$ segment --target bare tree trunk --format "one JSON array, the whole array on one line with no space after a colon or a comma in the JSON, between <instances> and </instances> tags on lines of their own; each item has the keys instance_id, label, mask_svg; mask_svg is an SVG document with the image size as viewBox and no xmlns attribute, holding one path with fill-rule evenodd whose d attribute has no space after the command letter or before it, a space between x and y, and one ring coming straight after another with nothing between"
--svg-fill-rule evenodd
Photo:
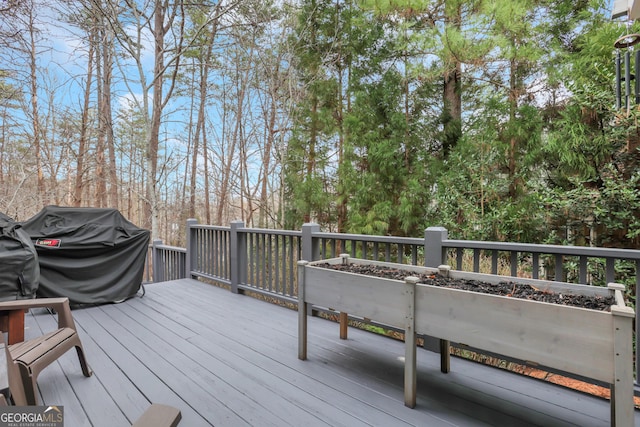
<instances>
[{"instance_id":1,"label":"bare tree trunk","mask_svg":"<svg viewBox=\"0 0 640 427\"><path fill-rule=\"evenodd\" d=\"M78 150L76 161L76 173L73 197L73 204L76 208L82 206L83 198L83 192L85 184L84 172L85 164L85 156L87 148L89 135L89 113L91 97L91 86L93 78L93 69L94 53L96 42L95 33L89 34L89 47L87 63L87 77L84 95Z\"/></svg>"},{"instance_id":2,"label":"bare tree trunk","mask_svg":"<svg viewBox=\"0 0 640 427\"><path fill-rule=\"evenodd\" d=\"M203 119L205 99L206 97L206 77L204 76L204 72L202 64L199 64L199 78L200 82L199 89L199 95L200 97L193 141L193 155L192 159L191 172L189 206L189 218L196 218L196 202L197 180L197 166L199 155L200 125L200 121ZM205 85L204 91L203 89L203 85Z\"/></svg>"},{"instance_id":3,"label":"bare tree trunk","mask_svg":"<svg viewBox=\"0 0 640 427\"><path fill-rule=\"evenodd\" d=\"M31 112L32 116L33 138L33 147L35 154L37 177L37 196L38 204L48 204L48 198L46 192L44 175L42 165L42 148L41 144L42 140L41 136L42 134L40 126L38 95L38 82L36 52L36 34L34 10L35 5L31 2L27 11L29 42L29 58L30 80Z\"/></svg>"},{"instance_id":4,"label":"bare tree trunk","mask_svg":"<svg viewBox=\"0 0 640 427\"><path fill-rule=\"evenodd\" d=\"M163 109L171 96L176 81L182 47L182 38L184 34L183 21L179 30L172 36L177 37L174 53L170 61L174 67L169 89L164 97L164 77L168 67L165 61L165 36L172 28L179 9L181 13L183 5L181 1L171 5L172 10L167 17L166 13L170 6L169 0L155 1L153 14L154 66L152 88L153 92L151 120L150 119L146 153L147 179L145 194L146 198L145 205L145 225L150 226L152 238L159 238L160 224L160 201L157 176L159 143Z\"/></svg>"},{"instance_id":5,"label":"bare tree trunk","mask_svg":"<svg viewBox=\"0 0 640 427\"><path fill-rule=\"evenodd\" d=\"M306 180L311 181L316 165L316 151L318 136L319 121L318 116L319 98L318 100L317 91L314 90L312 94L311 107L311 112L310 135L308 155L306 169ZM311 222L311 212L310 204L306 202L305 212L303 212L303 222L307 223ZM316 46L316 40L317 22L313 22L311 25L311 46ZM312 71L314 79L318 72L316 65ZM315 0L312 4L315 10Z\"/></svg>"},{"instance_id":6,"label":"bare tree trunk","mask_svg":"<svg viewBox=\"0 0 640 427\"><path fill-rule=\"evenodd\" d=\"M163 1L156 1L154 9L154 25L153 29L154 45L154 80L152 85L153 89L152 110L146 155L147 173L145 217L145 225L150 226L153 239L159 237L159 214L158 205L157 174L159 139L162 111L164 72L164 37L165 33L164 24L165 10L163 6Z\"/></svg>"},{"instance_id":7,"label":"bare tree trunk","mask_svg":"<svg viewBox=\"0 0 640 427\"><path fill-rule=\"evenodd\" d=\"M316 159L316 152L318 128L318 107L319 101L315 92L312 96L311 115L311 123L309 147L306 169L306 179L311 180L315 169ZM303 222L307 223L311 222L311 213L309 204L307 204L306 210L303 214Z\"/></svg>"},{"instance_id":8,"label":"bare tree trunk","mask_svg":"<svg viewBox=\"0 0 640 427\"><path fill-rule=\"evenodd\" d=\"M509 183L509 195L513 198L516 198L519 186L516 169L517 167L517 162L516 158L517 154L517 139L513 134L509 139L508 161ZM517 78L517 68L518 64L516 59L512 59L510 62L510 83L508 99L509 101L510 117L509 119L512 124L516 121L516 111L518 107L518 94L519 90Z\"/></svg>"},{"instance_id":9,"label":"bare tree trunk","mask_svg":"<svg viewBox=\"0 0 640 427\"><path fill-rule=\"evenodd\" d=\"M205 201L204 199L205 218L206 224L211 224L211 218L210 195L210 182L209 177L208 154L208 150L207 135L204 129L204 123L203 125L203 141L204 179L204 185Z\"/></svg>"},{"instance_id":10,"label":"bare tree trunk","mask_svg":"<svg viewBox=\"0 0 640 427\"><path fill-rule=\"evenodd\" d=\"M263 160L262 162L264 171L262 177L260 199L259 227L267 227L267 213L269 180L271 161L271 153L273 148L275 137L277 131L275 127L276 120L277 106L276 96L277 88L271 88L271 98L269 108L269 115L267 125L267 139L264 149ZM278 70L276 69L275 73L278 74Z\"/></svg>"},{"instance_id":11,"label":"bare tree trunk","mask_svg":"<svg viewBox=\"0 0 640 427\"><path fill-rule=\"evenodd\" d=\"M189 162L185 162L185 169L183 181L181 208L183 212L187 212L187 218L195 218L195 181L197 169L197 148L192 148L194 143L194 135L197 131L194 128L195 92L195 82L196 68L195 64L196 60L192 60L191 75L191 81L189 85L190 106L189 107L188 137L187 144L187 157L192 153L191 170L189 174ZM190 193L188 203L186 203L187 193L189 187ZM187 188L187 178L190 177L190 184Z\"/></svg>"},{"instance_id":12,"label":"bare tree trunk","mask_svg":"<svg viewBox=\"0 0 640 427\"><path fill-rule=\"evenodd\" d=\"M338 103L337 107L338 137L338 168L342 167L344 160L345 139L346 139L344 123L344 102L345 98L343 86L344 85L343 78L344 70L342 67L342 52L339 53L340 57L338 61ZM345 186L342 178L338 172L338 204L337 208L338 224L338 233L343 233L346 231L347 217L347 198ZM340 10L336 2L336 13L338 14ZM339 250L343 246L340 240L338 243L340 245ZM349 84L347 77L347 85ZM343 46L340 43L340 48ZM349 99L348 95L346 98Z\"/></svg>"},{"instance_id":13,"label":"bare tree trunk","mask_svg":"<svg viewBox=\"0 0 640 427\"><path fill-rule=\"evenodd\" d=\"M2 134L0 138L0 188L4 188L5 183L4 174L4 170L6 145L7 135L6 137L7 131L7 108L2 108L2 119L0 127Z\"/></svg>"},{"instance_id":14,"label":"bare tree trunk","mask_svg":"<svg viewBox=\"0 0 640 427\"><path fill-rule=\"evenodd\" d=\"M239 140L240 127L241 123L242 100L243 94L241 90L239 90L238 94L236 118L233 133L231 137L231 143L227 151L227 155L224 161L223 170L221 175L220 190L220 198L218 202L218 209L217 218L218 224L222 224L225 205L229 202L228 197L231 173L234 157Z\"/></svg>"},{"instance_id":15,"label":"bare tree trunk","mask_svg":"<svg viewBox=\"0 0 640 427\"><path fill-rule=\"evenodd\" d=\"M98 107L98 130L95 151L95 199L89 202L94 206L99 207L105 207L107 199L106 187L105 164L105 141L106 125L104 121L104 112L105 106L104 91L103 60L102 56L103 52L101 49L97 49L96 68L97 91ZM98 32L100 35L99 39L103 40L103 29L99 29Z\"/></svg>"},{"instance_id":16,"label":"bare tree trunk","mask_svg":"<svg viewBox=\"0 0 640 427\"><path fill-rule=\"evenodd\" d=\"M127 198L127 218L133 218L133 210L134 202L133 198L136 193L133 189L134 181L133 183L134 171L134 167L137 163L137 159L136 152L132 150L133 152L131 161L129 161L128 170L128 175ZM136 215L139 219L140 214L139 212L136 212Z\"/></svg>"},{"instance_id":17,"label":"bare tree trunk","mask_svg":"<svg viewBox=\"0 0 640 427\"><path fill-rule=\"evenodd\" d=\"M224 156L224 148L221 148L222 155L220 160L221 166L220 178L218 181L219 185L218 196L218 200L216 214L216 224L221 225L223 220L224 207L227 201L226 196L231 165L230 160L226 160L227 157ZM222 93L223 102L221 140L222 140L221 147L223 146L226 139L228 110L226 107L227 99L227 93L225 88ZM233 147L229 152L231 154L233 151Z\"/></svg>"},{"instance_id":18,"label":"bare tree trunk","mask_svg":"<svg viewBox=\"0 0 640 427\"><path fill-rule=\"evenodd\" d=\"M207 101L208 81L214 41L217 33L217 27L218 21L215 20L207 38L206 51L203 57L199 58L200 62L199 106L194 141L194 157L192 169L191 189L190 198L190 216L195 218L196 173L197 175L197 161L201 135L204 140L205 132L205 123L206 113L205 109ZM203 150L203 155L206 162L206 151ZM220 2L215 9L220 10ZM204 187L207 188L206 182Z\"/></svg>"},{"instance_id":19,"label":"bare tree trunk","mask_svg":"<svg viewBox=\"0 0 640 427\"><path fill-rule=\"evenodd\" d=\"M445 67L443 78L443 115L442 119L444 128L443 135L443 154L445 158L456 145L461 136L462 110L462 96L461 81L462 71L461 62L452 54L449 59L451 63ZM452 25L460 30L461 20L461 7L459 4L453 16L445 16L445 25Z\"/></svg>"},{"instance_id":20,"label":"bare tree trunk","mask_svg":"<svg viewBox=\"0 0 640 427\"><path fill-rule=\"evenodd\" d=\"M108 199L105 205L113 208L118 209L119 205L118 192L118 180L116 168L116 159L114 138L111 94L112 88L113 56L114 43L113 42L113 33L109 25L105 25L103 44L103 53L102 57L103 61L103 105L101 111L102 119L106 141L106 147L108 158Z\"/></svg>"}]
</instances>

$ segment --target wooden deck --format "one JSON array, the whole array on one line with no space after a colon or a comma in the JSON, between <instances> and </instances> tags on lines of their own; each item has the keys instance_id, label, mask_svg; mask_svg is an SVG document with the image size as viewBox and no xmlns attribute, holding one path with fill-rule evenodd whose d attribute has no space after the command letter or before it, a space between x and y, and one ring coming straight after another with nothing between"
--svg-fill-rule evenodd
<instances>
[{"instance_id":1,"label":"wooden deck","mask_svg":"<svg viewBox=\"0 0 640 427\"><path fill-rule=\"evenodd\" d=\"M608 401L453 357L449 374L439 373L439 355L423 350L418 350L418 398L415 410L403 406L403 343L350 328L348 341L339 340L337 324L317 318L309 319L309 360L300 362L297 357L297 312L193 280L184 280L146 285L146 295L123 303L74 310L73 314L94 375L89 378L83 377L75 353L70 352L39 375L39 386L43 404L64 405L66 427L98 426L113 427L130 425L152 402L169 404L181 409L183 416L180 426L298 426L540 426L608 426L610 410ZM27 338L54 328L55 318L44 311L26 316ZM636 410L636 425L640 417Z\"/></svg>"}]
</instances>

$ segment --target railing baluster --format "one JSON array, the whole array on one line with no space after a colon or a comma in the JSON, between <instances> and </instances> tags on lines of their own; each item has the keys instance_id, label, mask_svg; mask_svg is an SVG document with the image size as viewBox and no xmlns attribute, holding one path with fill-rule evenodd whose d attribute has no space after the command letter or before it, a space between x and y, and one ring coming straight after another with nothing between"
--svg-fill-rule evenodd
<instances>
[{"instance_id":1,"label":"railing baluster","mask_svg":"<svg viewBox=\"0 0 640 427\"><path fill-rule=\"evenodd\" d=\"M222 233L222 245L224 245L220 248L221 258L221 264L224 266L222 272L221 277L229 277L231 272L231 234L230 230Z\"/></svg>"},{"instance_id":2,"label":"railing baluster","mask_svg":"<svg viewBox=\"0 0 640 427\"><path fill-rule=\"evenodd\" d=\"M202 244L204 248L207 252L206 252L200 257L199 267L199 271L203 273L210 273L210 262L209 264L210 256L210 252L212 248L211 245L210 233L206 230L202 230Z\"/></svg>"},{"instance_id":3,"label":"railing baluster","mask_svg":"<svg viewBox=\"0 0 640 427\"><path fill-rule=\"evenodd\" d=\"M248 264L249 270L247 278L247 284L254 283L256 282L255 271L255 235L252 233L248 233L248 238L249 242L248 246L249 256L249 262Z\"/></svg>"},{"instance_id":4,"label":"railing baluster","mask_svg":"<svg viewBox=\"0 0 640 427\"><path fill-rule=\"evenodd\" d=\"M480 270L480 250L476 248L474 248L473 251L473 271L475 272L479 272Z\"/></svg>"},{"instance_id":5,"label":"railing baluster","mask_svg":"<svg viewBox=\"0 0 640 427\"><path fill-rule=\"evenodd\" d=\"M210 268L209 260L211 247L210 240L210 233L206 230L202 230L201 234L202 236L202 243L203 247L206 251L200 258L199 265L199 272L205 273L209 273L209 266Z\"/></svg>"},{"instance_id":6,"label":"railing baluster","mask_svg":"<svg viewBox=\"0 0 640 427\"><path fill-rule=\"evenodd\" d=\"M579 277L578 279L579 283L584 284L590 284L587 277L588 271L588 258L585 256L580 256L579 259Z\"/></svg>"},{"instance_id":7,"label":"railing baluster","mask_svg":"<svg viewBox=\"0 0 640 427\"><path fill-rule=\"evenodd\" d=\"M267 245L266 252L267 250L265 268L266 266L266 280L269 290L273 290L273 292L278 293L280 292L279 287L273 283L273 273L272 275L273 267L272 263L274 258L273 249L273 234L266 234L267 241Z\"/></svg>"},{"instance_id":8,"label":"railing baluster","mask_svg":"<svg viewBox=\"0 0 640 427\"><path fill-rule=\"evenodd\" d=\"M635 288L632 292L632 296L636 298L634 302L636 312L635 315L635 328L634 335L636 338L635 365L635 381L638 386L638 370L640 367L640 351L637 351L637 331L640 331L640 305L637 300L637 290L640 289L640 259L635 261L635 274L636 278L635 283Z\"/></svg>"},{"instance_id":9,"label":"railing baluster","mask_svg":"<svg viewBox=\"0 0 640 427\"><path fill-rule=\"evenodd\" d=\"M511 252L510 260L511 268L511 276L513 277L517 277L518 275L518 252L513 251L515 252Z\"/></svg>"},{"instance_id":10,"label":"railing baluster","mask_svg":"<svg viewBox=\"0 0 640 427\"><path fill-rule=\"evenodd\" d=\"M268 261L269 257L268 250L269 235L265 233L261 233L262 241L261 249L262 253L259 259L260 264L261 278L261 289L271 290L268 279Z\"/></svg>"},{"instance_id":11,"label":"railing baluster","mask_svg":"<svg viewBox=\"0 0 640 427\"><path fill-rule=\"evenodd\" d=\"M219 276L223 276L226 274L225 269L224 257L225 253L225 247L224 245L226 234L223 230L215 230L212 234L214 239L214 245L213 245L215 253L213 256L215 266L214 271L214 275Z\"/></svg>"},{"instance_id":12,"label":"railing baluster","mask_svg":"<svg viewBox=\"0 0 640 427\"><path fill-rule=\"evenodd\" d=\"M491 256L491 274L498 274L498 265L499 255L499 251L495 250L493 250Z\"/></svg>"},{"instance_id":13,"label":"railing baluster","mask_svg":"<svg viewBox=\"0 0 640 427\"><path fill-rule=\"evenodd\" d=\"M293 236L289 236L289 242L290 254L291 260L289 264L289 280L292 284L294 281L294 265L296 265L298 260L300 259L299 254L294 251ZM297 287L296 290L295 294L297 295ZM292 292L293 296L294 292Z\"/></svg>"},{"instance_id":14,"label":"railing baluster","mask_svg":"<svg viewBox=\"0 0 640 427\"><path fill-rule=\"evenodd\" d=\"M265 237L263 233L257 233L256 236L257 240L256 255L256 284L258 288L264 289L265 287L264 273L263 269L265 252L264 247Z\"/></svg>"},{"instance_id":15,"label":"railing baluster","mask_svg":"<svg viewBox=\"0 0 640 427\"><path fill-rule=\"evenodd\" d=\"M564 276L563 271L564 273L563 264L563 255L561 254L556 254L555 257L555 267L554 280L557 281L562 281Z\"/></svg>"},{"instance_id":16,"label":"railing baluster","mask_svg":"<svg viewBox=\"0 0 640 427\"><path fill-rule=\"evenodd\" d=\"M609 283L615 282L615 259L613 258L606 258L606 282Z\"/></svg>"},{"instance_id":17,"label":"railing baluster","mask_svg":"<svg viewBox=\"0 0 640 427\"><path fill-rule=\"evenodd\" d=\"M280 264L282 256L280 245L280 236L275 236L275 249L274 256L275 254L274 265L275 277L274 277L276 288L279 289L282 294L286 296L286 290L284 287L284 282L280 280Z\"/></svg>"}]
</instances>

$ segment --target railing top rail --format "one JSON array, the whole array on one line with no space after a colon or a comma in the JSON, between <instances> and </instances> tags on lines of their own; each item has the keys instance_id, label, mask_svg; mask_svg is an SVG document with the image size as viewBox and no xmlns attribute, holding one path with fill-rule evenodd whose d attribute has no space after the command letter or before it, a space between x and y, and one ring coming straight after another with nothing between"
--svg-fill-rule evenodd
<instances>
[{"instance_id":1,"label":"railing top rail","mask_svg":"<svg viewBox=\"0 0 640 427\"><path fill-rule=\"evenodd\" d=\"M554 245L523 243L480 241L446 239L442 241L443 247L454 248L492 250L531 253L604 258L611 258L640 261L640 250L628 249L594 247ZM371 242L413 245L424 245L424 238L419 238L392 236L381 236L326 232L314 232L312 237L317 238ZM258 228L241 227L236 230L242 233L251 233L294 236L301 237L303 232L296 230L281 230ZM217 226L194 223L190 225L191 228L208 230L229 231L230 226ZM174 250L178 250L181 248L174 248L164 245L158 247Z\"/></svg>"},{"instance_id":2,"label":"railing top rail","mask_svg":"<svg viewBox=\"0 0 640 427\"><path fill-rule=\"evenodd\" d=\"M214 230L225 231L229 231L231 227L227 226L219 226L200 224L196 223L190 225L191 228L200 229Z\"/></svg>"},{"instance_id":3,"label":"railing top rail","mask_svg":"<svg viewBox=\"0 0 640 427\"><path fill-rule=\"evenodd\" d=\"M239 228L236 230L240 233L268 234L273 235L280 235L293 236L302 237L302 231L288 230L282 230L259 228L250 228L246 227L244 228Z\"/></svg>"},{"instance_id":4,"label":"railing top rail","mask_svg":"<svg viewBox=\"0 0 640 427\"><path fill-rule=\"evenodd\" d=\"M424 239L422 238L401 237L395 236L377 236L371 235L349 234L337 233L321 232L313 233L313 237L318 238L345 240L353 240L371 242L405 244L420 245L424 245Z\"/></svg>"},{"instance_id":5,"label":"railing top rail","mask_svg":"<svg viewBox=\"0 0 640 427\"><path fill-rule=\"evenodd\" d=\"M187 251L187 249L182 247L178 247L164 244L154 244L154 248L170 251L184 253L188 252Z\"/></svg>"},{"instance_id":6,"label":"railing top rail","mask_svg":"<svg viewBox=\"0 0 640 427\"><path fill-rule=\"evenodd\" d=\"M456 248L464 248L521 252L583 256L605 258L614 258L632 260L640 260L640 250L592 247L537 244L532 244L501 242L472 241L464 240L451 240L447 239L442 241L443 247Z\"/></svg>"}]
</instances>

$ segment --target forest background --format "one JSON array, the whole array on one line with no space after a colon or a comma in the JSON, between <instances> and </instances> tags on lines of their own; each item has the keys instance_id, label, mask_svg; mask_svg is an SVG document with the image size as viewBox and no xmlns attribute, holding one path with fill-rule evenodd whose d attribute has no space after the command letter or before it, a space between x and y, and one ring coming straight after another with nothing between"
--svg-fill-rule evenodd
<instances>
[{"instance_id":1,"label":"forest background","mask_svg":"<svg viewBox=\"0 0 640 427\"><path fill-rule=\"evenodd\" d=\"M452 238L640 248L640 129L633 95L629 106L616 108L614 43L620 36L640 31L636 24L611 20L611 2L604 0L170 0L0 0L0 211L18 220L28 219L46 205L113 207L169 244L182 245L186 218L221 226L238 219L253 227L296 229L310 220L330 231L418 237L427 226L445 226Z\"/></svg>"}]
</instances>

